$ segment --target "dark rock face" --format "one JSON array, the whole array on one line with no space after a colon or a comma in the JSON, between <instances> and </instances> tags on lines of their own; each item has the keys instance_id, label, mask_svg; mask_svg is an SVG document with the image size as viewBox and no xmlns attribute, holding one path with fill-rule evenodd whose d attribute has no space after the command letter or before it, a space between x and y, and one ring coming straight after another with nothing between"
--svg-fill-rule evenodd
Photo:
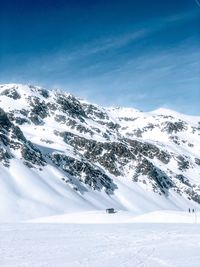
<instances>
[{"instance_id":1,"label":"dark rock face","mask_svg":"<svg viewBox=\"0 0 200 267\"><path fill-rule=\"evenodd\" d=\"M41 95L45 98L48 98L49 96L49 92L46 90L41 88L39 89L38 90L38 91L40 94Z\"/></svg>"},{"instance_id":2,"label":"dark rock face","mask_svg":"<svg viewBox=\"0 0 200 267\"><path fill-rule=\"evenodd\" d=\"M200 159L199 158L195 158L195 163L200 166Z\"/></svg>"},{"instance_id":3,"label":"dark rock face","mask_svg":"<svg viewBox=\"0 0 200 267\"><path fill-rule=\"evenodd\" d=\"M76 136L71 133L64 132L58 134L63 137L63 138L66 143L71 145L78 151L85 151L84 157L91 162L97 163L104 167L104 169L110 171L108 172L116 176L124 175L124 169L128 164L136 162L135 163L137 166L136 171L138 175L143 174L141 166L140 160L143 159L143 165L149 167L150 162L146 161L144 157L148 157L152 159L155 157L162 162L166 164L169 163L171 156L167 152L159 150L156 146L147 143L143 143L136 140L125 139L120 142L99 142ZM157 185L161 187L159 184L159 182L162 176L167 177L167 174L162 174L161 170L155 169L151 163L151 172L146 174L153 179L152 176L157 181ZM167 183L168 189L170 180L168 177ZM163 187L165 184L163 181Z\"/></svg>"},{"instance_id":4,"label":"dark rock face","mask_svg":"<svg viewBox=\"0 0 200 267\"><path fill-rule=\"evenodd\" d=\"M26 124L30 124L29 120L25 118L17 117L15 117L14 120L16 123L16 124L21 125Z\"/></svg>"},{"instance_id":5,"label":"dark rock face","mask_svg":"<svg viewBox=\"0 0 200 267\"><path fill-rule=\"evenodd\" d=\"M86 115L90 118L96 120L109 120L109 118L106 112L104 112L96 107L96 106L89 104L85 104L85 103L82 105Z\"/></svg>"},{"instance_id":6,"label":"dark rock face","mask_svg":"<svg viewBox=\"0 0 200 267\"><path fill-rule=\"evenodd\" d=\"M0 93L2 94L0 95L4 95L10 98L13 98L15 100L19 99L22 97L20 95L15 88L11 88L13 89L6 89Z\"/></svg>"},{"instance_id":7,"label":"dark rock face","mask_svg":"<svg viewBox=\"0 0 200 267\"><path fill-rule=\"evenodd\" d=\"M78 151L84 150L85 151L84 156L86 158L92 162L95 162L100 164L107 170L112 174L118 176L123 173L122 172L118 166L117 168L117 163L124 165L128 164L128 160L134 159L134 155L132 153L123 143L109 142L103 142L103 143L81 137L68 132L64 132L59 134L61 135L66 143L71 145Z\"/></svg>"},{"instance_id":8,"label":"dark rock face","mask_svg":"<svg viewBox=\"0 0 200 267\"><path fill-rule=\"evenodd\" d=\"M84 121L83 117L87 117L84 110L81 105L79 101L74 97L70 95L68 96L62 94L58 94L57 97L56 102L58 105L61 111L62 111L73 117L77 117L78 118L82 121Z\"/></svg>"},{"instance_id":9,"label":"dark rock face","mask_svg":"<svg viewBox=\"0 0 200 267\"><path fill-rule=\"evenodd\" d=\"M152 144L145 142L144 143L140 141L136 140L126 139L126 140L128 143L132 148L135 155L142 155L149 158L154 159L154 156L162 162L166 164L168 164L170 160L171 156L170 154L165 151L159 149L159 148Z\"/></svg>"},{"instance_id":10,"label":"dark rock face","mask_svg":"<svg viewBox=\"0 0 200 267\"><path fill-rule=\"evenodd\" d=\"M187 169L189 169L189 161L186 159L187 158L180 155L177 157L178 161L177 162L180 170L183 171Z\"/></svg>"},{"instance_id":11,"label":"dark rock face","mask_svg":"<svg viewBox=\"0 0 200 267\"><path fill-rule=\"evenodd\" d=\"M34 86L35 85L29 85L29 87L34 94L35 92L40 94L42 97L47 98L49 97L49 91L43 88Z\"/></svg>"},{"instance_id":12,"label":"dark rock face","mask_svg":"<svg viewBox=\"0 0 200 267\"><path fill-rule=\"evenodd\" d=\"M140 163L137 165L136 170L136 174L134 175L133 180L138 180L138 176L141 174L147 176L150 178L150 182L152 185L153 191L155 192L159 192L164 194L168 194L168 190L171 188L175 187L175 185L168 176L167 174L160 169L154 166L151 162L146 159L142 159Z\"/></svg>"},{"instance_id":13,"label":"dark rock face","mask_svg":"<svg viewBox=\"0 0 200 267\"><path fill-rule=\"evenodd\" d=\"M29 163L29 167L34 167L35 165L40 166L44 166L46 165L46 161L41 152L34 146L29 142L27 146L21 146L21 153L22 157L27 164L27 162Z\"/></svg>"},{"instance_id":14,"label":"dark rock face","mask_svg":"<svg viewBox=\"0 0 200 267\"><path fill-rule=\"evenodd\" d=\"M176 176L176 180L177 179L186 185L190 187L192 186L189 181L185 176L181 174L177 174Z\"/></svg>"},{"instance_id":15,"label":"dark rock face","mask_svg":"<svg viewBox=\"0 0 200 267\"><path fill-rule=\"evenodd\" d=\"M4 164L3 165L3 166L8 167L10 166L9 161L12 157L12 155L8 153L8 151L4 148L0 147L0 163ZM0 138L1 140L1 136Z\"/></svg>"},{"instance_id":16,"label":"dark rock face","mask_svg":"<svg viewBox=\"0 0 200 267\"><path fill-rule=\"evenodd\" d=\"M48 108L44 101L41 101L40 98L36 97L31 97L33 98L29 98L29 102L31 109L29 115L29 119L36 125L44 124L43 123L43 119L47 117L49 115L48 110Z\"/></svg>"},{"instance_id":17,"label":"dark rock face","mask_svg":"<svg viewBox=\"0 0 200 267\"><path fill-rule=\"evenodd\" d=\"M13 156L11 151L18 150L21 152L21 156L24 163L29 163L29 167L44 166L46 163L46 161L42 154L31 142L26 139L21 130L19 127L14 125L9 119L6 113L1 109L0 110L0 162L5 166L9 167L9 164L10 160L15 156Z\"/></svg>"},{"instance_id":18,"label":"dark rock face","mask_svg":"<svg viewBox=\"0 0 200 267\"><path fill-rule=\"evenodd\" d=\"M68 173L73 176L78 177L79 181L83 182L91 187L92 189L100 191L100 190L104 189L106 193L111 194L112 194L115 189L117 188L112 179L107 176L103 170L95 166L86 160L78 160L74 158L62 154L54 153L53 153L50 157L54 163Z\"/></svg>"},{"instance_id":19,"label":"dark rock face","mask_svg":"<svg viewBox=\"0 0 200 267\"><path fill-rule=\"evenodd\" d=\"M11 126L12 125L9 119L8 118L7 114L0 108L0 127L1 129L5 128L3 129L8 130Z\"/></svg>"},{"instance_id":20,"label":"dark rock face","mask_svg":"<svg viewBox=\"0 0 200 267\"><path fill-rule=\"evenodd\" d=\"M169 122L164 123L163 131L168 131L166 132L170 134L172 133L176 133L187 129L187 128L186 124L182 121L172 122L169 121Z\"/></svg>"},{"instance_id":21,"label":"dark rock face","mask_svg":"<svg viewBox=\"0 0 200 267\"><path fill-rule=\"evenodd\" d=\"M188 199L191 199L196 202L200 204L200 195L192 188L187 188L185 191L185 192L188 196Z\"/></svg>"},{"instance_id":22,"label":"dark rock face","mask_svg":"<svg viewBox=\"0 0 200 267\"><path fill-rule=\"evenodd\" d=\"M80 133L87 134L87 133L91 136L93 136L94 132L89 128L79 122L79 123L74 119L69 119L63 116L56 116L55 119L57 122L60 122L68 126L70 126L73 131L74 129Z\"/></svg>"},{"instance_id":23,"label":"dark rock face","mask_svg":"<svg viewBox=\"0 0 200 267\"><path fill-rule=\"evenodd\" d=\"M16 111L11 111L8 113L7 114L8 117L10 121L15 123L20 126L25 124L29 124L31 123L29 119L28 118L28 114L27 110L26 112L23 110L14 110Z\"/></svg>"}]
</instances>

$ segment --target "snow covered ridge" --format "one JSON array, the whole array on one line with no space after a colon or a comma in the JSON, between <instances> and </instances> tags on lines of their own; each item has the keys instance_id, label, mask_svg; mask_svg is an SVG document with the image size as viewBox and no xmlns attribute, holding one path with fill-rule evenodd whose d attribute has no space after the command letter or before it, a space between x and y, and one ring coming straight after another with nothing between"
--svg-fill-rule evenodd
<instances>
[{"instance_id":1,"label":"snow covered ridge","mask_svg":"<svg viewBox=\"0 0 200 267\"><path fill-rule=\"evenodd\" d=\"M18 221L57 214L102 209L113 207L120 210L130 210L136 214L161 209L171 209L184 210L190 207L199 207L200 201L200 116L187 116L173 111L161 109L153 112L146 113L130 108L105 108L92 104L61 91L49 91L43 88L30 85L7 84L0 86L0 208L0 221Z\"/></svg>"}]
</instances>

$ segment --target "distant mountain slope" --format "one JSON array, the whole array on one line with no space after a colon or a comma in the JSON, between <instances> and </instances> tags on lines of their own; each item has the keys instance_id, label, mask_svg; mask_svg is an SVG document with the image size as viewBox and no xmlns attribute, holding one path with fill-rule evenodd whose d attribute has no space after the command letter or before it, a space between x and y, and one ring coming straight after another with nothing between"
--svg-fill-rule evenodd
<instances>
[{"instance_id":1,"label":"distant mountain slope","mask_svg":"<svg viewBox=\"0 0 200 267\"><path fill-rule=\"evenodd\" d=\"M105 108L92 104L60 91L51 91L31 85L6 84L0 86L0 221L7 221L27 219L66 212L101 209L112 206L118 209L131 210L136 213L161 209L186 209L200 204L200 117L183 115L170 110L160 109L152 112L146 113L130 108Z\"/></svg>"}]
</instances>

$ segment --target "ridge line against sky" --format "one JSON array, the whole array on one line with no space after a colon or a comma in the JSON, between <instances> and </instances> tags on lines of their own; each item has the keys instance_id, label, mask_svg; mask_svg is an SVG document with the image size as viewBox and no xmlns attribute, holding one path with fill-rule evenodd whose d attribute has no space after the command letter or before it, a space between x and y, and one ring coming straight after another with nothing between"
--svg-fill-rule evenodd
<instances>
[{"instance_id":1,"label":"ridge line against sky","mask_svg":"<svg viewBox=\"0 0 200 267\"><path fill-rule=\"evenodd\" d=\"M169 1L162 4L156 1L112 1L107 4L103 1L77 1L75 5L72 1L58 1L54 8L55 1L47 1L49 5L36 5L38 1L29 1L29 6L26 1L13 1L17 5L0 4L0 27L1 32L0 55L0 83L30 83L51 88L60 87L75 95L104 106L130 106L146 111L163 107L172 109L189 114L200 115L200 34L199 30L200 14L200 9L195 0L189 3L185 0ZM120 9L125 13L119 13ZM18 25L14 24L17 19ZM54 16L51 20L52 13Z\"/></svg>"}]
</instances>

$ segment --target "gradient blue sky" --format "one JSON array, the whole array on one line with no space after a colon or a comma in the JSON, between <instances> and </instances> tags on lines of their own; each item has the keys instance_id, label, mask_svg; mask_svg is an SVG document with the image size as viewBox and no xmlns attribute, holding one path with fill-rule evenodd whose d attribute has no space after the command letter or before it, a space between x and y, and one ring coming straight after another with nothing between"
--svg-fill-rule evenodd
<instances>
[{"instance_id":1,"label":"gradient blue sky","mask_svg":"<svg viewBox=\"0 0 200 267\"><path fill-rule=\"evenodd\" d=\"M162 107L174 109L184 113L200 115L200 5L199 0L117 0L102 1L88 0L79 1L65 0L0 0L0 83L29 83L44 86L48 88L61 88L78 96L105 106L130 106L146 111Z\"/></svg>"}]
</instances>

